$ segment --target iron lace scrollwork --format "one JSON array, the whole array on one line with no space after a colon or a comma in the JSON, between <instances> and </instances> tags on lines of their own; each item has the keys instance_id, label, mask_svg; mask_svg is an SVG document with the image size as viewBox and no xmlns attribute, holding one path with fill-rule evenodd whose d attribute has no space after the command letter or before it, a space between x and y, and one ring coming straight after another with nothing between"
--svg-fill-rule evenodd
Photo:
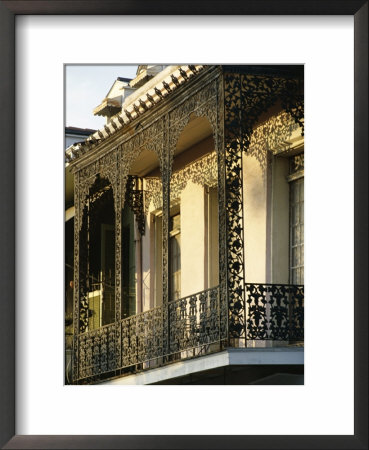
<instances>
[{"instance_id":1,"label":"iron lace scrollwork","mask_svg":"<svg viewBox=\"0 0 369 450\"><path fill-rule=\"evenodd\" d=\"M277 284L246 284L247 321L247 340L254 340L295 341L304 341L304 286Z\"/></svg>"},{"instance_id":2,"label":"iron lace scrollwork","mask_svg":"<svg viewBox=\"0 0 369 450\"><path fill-rule=\"evenodd\" d=\"M225 178L225 197L227 256L227 282L228 290L229 326L228 332L230 337L238 338L243 336L245 327L244 320L244 302L243 293L244 275L243 196L242 152L243 148L240 141L242 134L241 110L242 106L241 89L241 80L239 76L229 77L226 73L224 83L224 112Z\"/></svg>"},{"instance_id":3,"label":"iron lace scrollwork","mask_svg":"<svg viewBox=\"0 0 369 450\"><path fill-rule=\"evenodd\" d=\"M169 310L169 323L170 327L169 336L169 353L172 354L191 349L197 349L198 354L210 352L207 347L220 341L220 309L219 286L182 298L169 302L168 306Z\"/></svg>"},{"instance_id":4,"label":"iron lace scrollwork","mask_svg":"<svg viewBox=\"0 0 369 450\"><path fill-rule=\"evenodd\" d=\"M229 338L245 338L246 329L245 318L246 314L243 283L245 278L244 255L244 221L242 153L249 149L254 128L262 113L264 113L280 99L284 108L303 129L303 88L301 80L285 78L281 76L254 75L240 72L224 72L224 129L225 195L227 266L228 303L229 311Z\"/></svg>"},{"instance_id":5,"label":"iron lace scrollwork","mask_svg":"<svg viewBox=\"0 0 369 450\"><path fill-rule=\"evenodd\" d=\"M127 182L125 194L125 202L131 209L135 215L136 221L140 234L143 235L145 234L145 222L144 199L144 192L142 188L142 179L136 176L128 175Z\"/></svg>"}]
</instances>

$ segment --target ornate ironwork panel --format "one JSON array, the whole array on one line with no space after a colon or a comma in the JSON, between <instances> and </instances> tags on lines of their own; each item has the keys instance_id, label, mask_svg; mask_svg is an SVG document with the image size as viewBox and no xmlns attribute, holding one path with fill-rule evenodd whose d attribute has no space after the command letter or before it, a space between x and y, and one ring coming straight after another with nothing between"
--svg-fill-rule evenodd
<instances>
[{"instance_id":1,"label":"ornate ironwork panel","mask_svg":"<svg viewBox=\"0 0 369 450\"><path fill-rule=\"evenodd\" d=\"M91 377L96 377L102 374L110 372L115 370L117 366L115 342L116 342L115 331L115 323L101 328L78 335L79 359L79 368L78 379L83 379Z\"/></svg>"},{"instance_id":2,"label":"ornate ironwork panel","mask_svg":"<svg viewBox=\"0 0 369 450\"><path fill-rule=\"evenodd\" d=\"M149 212L151 202L153 203L154 209L158 210L163 208L162 199L163 188L162 185L162 181L159 177L155 178L144 178L145 184L145 191L144 212L146 216Z\"/></svg>"},{"instance_id":3,"label":"ornate ironwork panel","mask_svg":"<svg viewBox=\"0 0 369 450\"><path fill-rule=\"evenodd\" d=\"M118 368L121 364L121 330L119 323L121 316L122 305L121 298L122 260L122 218L121 213L123 206L120 167L121 167L120 148L117 153L115 182L116 182L115 191L115 339L116 361Z\"/></svg>"},{"instance_id":4,"label":"ornate ironwork panel","mask_svg":"<svg viewBox=\"0 0 369 450\"><path fill-rule=\"evenodd\" d=\"M74 297L73 302L73 352L72 379L76 381L78 377L79 351L78 339L79 329L79 252L79 237L80 227L79 223L81 219L80 214L80 209L78 206L80 202L79 187L79 172L75 173L74 192L74 197L77 208L75 209L74 226L74 288L73 293Z\"/></svg>"},{"instance_id":5,"label":"ornate ironwork panel","mask_svg":"<svg viewBox=\"0 0 369 450\"><path fill-rule=\"evenodd\" d=\"M220 319L219 296L219 287L212 288L168 303L169 311L170 337L169 350L170 354L189 349L202 347L220 341Z\"/></svg>"},{"instance_id":6,"label":"ornate ironwork panel","mask_svg":"<svg viewBox=\"0 0 369 450\"><path fill-rule=\"evenodd\" d=\"M224 74L224 124L225 194L227 254L227 280L229 315L229 336L240 338L244 336L244 256L243 233L243 188L242 155L243 145L242 138L243 134L242 121L242 80L240 74Z\"/></svg>"},{"instance_id":7,"label":"ornate ironwork panel","mask_svg":"<svg viewBox=\"0 0 369 450\"><path fill-rule=\"evenodd\" d=\"M304 286L277 284L246 284L247 320L247 340L263 340L304 341Z\"/></svg>"},{"instance_id":8,"label":"ornate ironwork panel","mask_svg":"<svg viewBox=\"0 0 369 450\"><path fill-rule=\"evenodd\" d=\"M228 278L227 259L227 227L226 192L226 168L225 164L226 158L226 150L224 140L224 131L225 127L224 118L224 76L222 73L217 80L217 126L216 133L214 137L217 152L218 182L218 212L219 234L219 282L220 304L220 340L225 343L228 339L228 319L229 313L227 291Z\"/></svg>"},{"instance_id":9,"label":"ornate ironwork panel","mask_svg":"<svg viewBox=\"0 0 369 450\"><path fill-rule=\"evenodd\" d=\"M159 160L161 173L163 174L163 153L164 131L164 119L160 116L154 122L142 129L138 129L132 136L128 133L128 137L124 137L121 145L120 160L121 195L124 200L126 197L125 193L127 185L127 182L130 170L134 162L143 150L153 151L157 155Z\"/></svg>"},{"instance_id":10,"label":"ornate ironwork panel","mask_svg":"<svg viewBox=\"0 0 369 450\"><path fill-rule=\"evenodd\" d=\"M189 181L202 186L217 186L218 175L217 170L217 156L216 152L212 152L190 164L189 164L181 170L172 174L170 189L170 201L173 202L180 198L182 192ZM146 215L148 214L150 203L153 202L154 208L158 209L162 208L162 184L160 179L156 178L147 178L146 180L145 199L144 210Z\"/></svg>"},{"instance_id":11,"label":"ornate ironwork panel","mask_svg":"<svg viewBox=\"0 0 369 450\"><path fill-rule=\"evenodd\" d=\"M216 135L217 125L217 81L216 78L200 88L194 89L188 97L176 106L169 114L170 128L170 136L169 147L172 154L172 158L178 140L181 133L193 117L206 117L209 121L212 127L213 135Z\"/></svg>"},{"instance_id":12,"label":"ornate ironwork panel","mask_svg":"<svg viewBox=\"0 0 369 450\"><path fill-rule=\"evenodd\" d=\"M125 196L125 202L131 209L135 215L136 220L139 231L141 235L145 235L145 224L144 201L144 192L142 188L140 190L139 182L143 182L136 176L129 175L127 180L127 184Z\"/></svg>"},{"instance_id":13,"label":"ornate ironwork panel","mask_svg":"<svg viewBox=\"0 0 369 450\"><path fill-rule=\"evenodd\" d=\"M96 160L78 171L78 185L79 193L78 204L75 199L75 204L79 211L80 217L82 219L83 215L83 211L87 202L91 189L96 181L97 177L104 178L108 180L113 188L114 196L114 200L116 204L118 198L116 190L118 173L117 172L117 167L118 149L115 149ZM80 219L79 224L79 229L81 229L82 223ZM115 204L115 209L117 208L117 205Z\"/></svg>"},{"instance_id":14,"label":"ornate ironwork panel","mask_svg":"<svg viewBox=\"0 0 369 450\"><path fill-rule=\"evenodd\" d=\"M162 307L158 307L140 314L124 319L120 322L122 341L121 345L122 353L122 362L121 367L123 368L149 361L163 356L163 316Z\"/></svg>"}]
</instances>

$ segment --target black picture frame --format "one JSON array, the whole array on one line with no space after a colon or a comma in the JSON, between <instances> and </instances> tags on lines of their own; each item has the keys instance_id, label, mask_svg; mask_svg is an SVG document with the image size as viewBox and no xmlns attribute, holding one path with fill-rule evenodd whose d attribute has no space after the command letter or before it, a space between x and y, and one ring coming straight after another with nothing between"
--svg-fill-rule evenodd
<instances>
[{"instance_id":1,"label":"black picture frame","mask_svg":"<svg viewBox=\"0 0 369 450\"><path fill-rule=\"evenodd\" d=\"M368 449L368 189L368 0L238 0L212 0L177 2L169 0L159 0L148 2L144 0L34 1L0 1L0 94L1 102L0 119L1 153L0 176L0 296L0 445L7 449L62 449L92 449L99 448L122 449L244 449ZM187 436L45 436L15 436L15 295L16 289L15 266L15 210L15 162L15 16L20 14L196 14L217 15L221 14L254 15L343 15L354 15L354 78L355 82L354 99L355 128L354 133L354 181L355 197L354 282L355 356L354 373L354 435L345 436ZM339 338L334 340L339 344Z\"/></svg>"}]
</instances>

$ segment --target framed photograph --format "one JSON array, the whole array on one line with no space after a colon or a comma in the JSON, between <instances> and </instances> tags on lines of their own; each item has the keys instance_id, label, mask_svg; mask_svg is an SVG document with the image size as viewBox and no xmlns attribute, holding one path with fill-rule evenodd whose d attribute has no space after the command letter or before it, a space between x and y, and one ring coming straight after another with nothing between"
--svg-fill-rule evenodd
<instances>
[{"instance_id":1,"label":"framed photograph","mask_svg":"<svg viewBox=\"0 0 369 450\"><path fill-rule=\"evenodd\" d=\"M367 448L367 300L367 168L368 2L257 2L173 5L128 5L124 2L4 1L0 3L1 36L2 160L2 231L1 372L0 443L7 448ZM98 96L95 82L102 83L103 70L108 74Z\"/></svg>"}]
</instances>

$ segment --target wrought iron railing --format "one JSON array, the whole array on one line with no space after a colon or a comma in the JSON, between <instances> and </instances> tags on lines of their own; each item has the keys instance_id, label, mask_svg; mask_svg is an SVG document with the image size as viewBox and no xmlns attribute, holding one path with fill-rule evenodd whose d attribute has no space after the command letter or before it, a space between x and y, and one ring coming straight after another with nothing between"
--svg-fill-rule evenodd
<instances>
[{"instance_id":1,"label":"wrought iron railing","mask_svg":"<svg viewBox=\"0 0 369 450\"><path fill-rule=\"evenodd\" d=\"M198 348L201 351L207 351L203 347L214 343L219 342L220 324L219 291L219 287L214 287L168 303L169 322L169 353L172 354L186 350Z\"/></svg>"},{"instance_id":2,"label":"wrought iron railing","mask_svg":"<svg viewBox=\"0 0 369 450\"><path fill-rule=\"evenodd\" d=\"M245 295L245 310L246 318L245 322L246 326L245 334L247 340L300 341L304 341L304 286L280 284L246 284Z\"/></svg>"},{"instance_id":3,"label":"wrought iron railing","mask_svg":"<svg viewBox=\"0 0 369 450\"><path fill-rule=\"evenodd\" d=\"M79 368L79 379L83 379L101 375L115 370L117 366L116 361L116 353L115 324L109 324L98 329L83 333L78 336L78 344L79 356L78 360Z\"/></svg>"},{"instance_id":4,"label":"wrought iron railing","mask_svg":"<svg viewBox=\"0 0 369 450\"><path fill-rule=\"evenodd\" d=\"M137 371L170 363L179 359L194 357L218 351L227 346L245 346L254 341L278 341L284 345L302 341L304 337L304 287L284 284L245 284L245 306L242 310L244 327L237 339L231 334L228 342L221 339L221 329L225 327L221 322L221 300L218 286L171 302L166 305L123 319L118 324L114 323L79 335L77 340L78 350L78 378L80 382L92 378L104 378L122 374L128 371Z\"/></svg>"},{"instance_id":5,"label":"wrought iron railing","mask_svg":"<svg viewBox=\"0 0 369 450\"><path fill-rule=\"evenodd\" d=\"M150 361L156 358L163 356L163 307L161 306L150 310L130 317L122 320L120 324L121 330L121 334L122 368L128 367Z\"/></svg>"}]
</instances>

